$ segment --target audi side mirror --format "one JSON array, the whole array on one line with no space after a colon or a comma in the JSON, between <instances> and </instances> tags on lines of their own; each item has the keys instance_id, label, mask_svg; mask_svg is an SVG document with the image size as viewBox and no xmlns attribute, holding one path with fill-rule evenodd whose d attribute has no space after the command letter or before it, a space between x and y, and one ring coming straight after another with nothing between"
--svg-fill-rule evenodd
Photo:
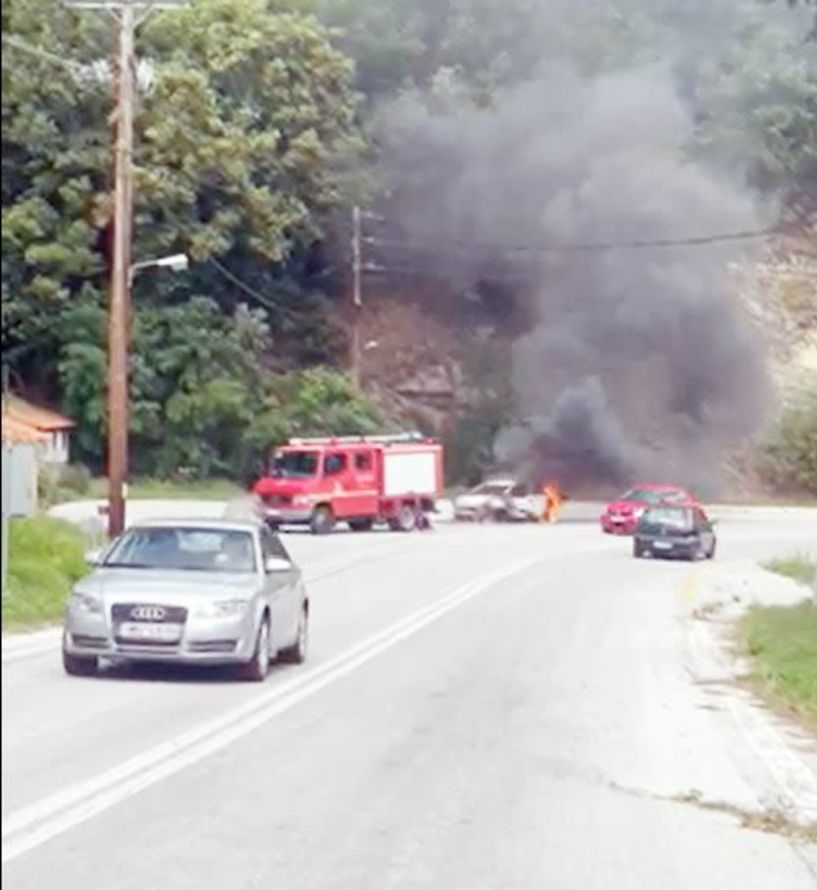
<instances>
[{"instance_id":1,"label":"audi side mirror","mask_svg":"<svg viewBox=\"0 0 817 890\"><path fill-rule=\"evenodd\" d=\"M102 561L103 551L99 549L94 549L86 552L84 556L86 563L90 566L95 567L100 565Z\"/></svg>"},{"instance_id":2,"label":"audi side mirror","mask_svg":"<svg viewBox=\"0 0 817 890\"><path fill-rule=\"evenodd\" d=\"M282 573L289 572L293 566L285 559L278 557L270 557L265 560L264 566L266 574Z\"/></svg>"}]
</instances>

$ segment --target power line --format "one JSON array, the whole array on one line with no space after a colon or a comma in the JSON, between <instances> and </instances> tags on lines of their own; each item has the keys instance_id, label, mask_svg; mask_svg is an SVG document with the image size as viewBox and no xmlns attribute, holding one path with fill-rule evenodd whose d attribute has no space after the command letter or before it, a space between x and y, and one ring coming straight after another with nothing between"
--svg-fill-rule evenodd
<instances>
[{"instance_id":1,"label":"power line","mask_svg":"<svg viewBox=\"0 0 817 890\"><path fill-rule=\"evenodd\" d=\"M253 287L243 281L219 261L215 257L211 257L210 261L221 274L244 292L272 311L285 315L287 315L296 320L309 318L308 313L297 311L281 305L277 303Z\"/></svg>"},{"instance_id":2,"label":"power line","mask_svg":"<svg viewBox=\"0 0 817 890\"><path fill-rule=\"evenodd\" d=\"M44 50L13 35L2 34L2 43L10 47L45 61L66 69L74 75L81 75L86 66L79 62L64 58Z\"/></svg>"},{"instance_id":3,"label":"power line","mask_svg":"<svg viewBox=\"0 0 817 890\"><path fill-rule=\"evenodd\" d=\"M676 238L650 239L636 239L620 241L596 242L556 242L549 244L510 244L457 240L427 242L395 240L376 236L366 236L361 239L364 243L389 249L401 249L433 252L433 253L474 250L519 253L541 253L580 252L623 249L637 249L698 246L720 243L760 239L779 234L775 228L758 230L749 230Z\"/></svg>"},{"instance_id":4,"label":"power line","mask_svg":"<svg viewBox=\"0 0 817 890\"><path fill-rule=\"evenodd\" d=\"M437 272L431 269L408 266L382 265L371 263L367 263L362 267L362 271L367 274L401 275L409 277L432 278L440 280L450 277L443 272ZM538 277L538 272L527 276L521 275L512 275L497 273L480 273L474 276L485 283L530 284Z\"/></svg>"}]
</instances>

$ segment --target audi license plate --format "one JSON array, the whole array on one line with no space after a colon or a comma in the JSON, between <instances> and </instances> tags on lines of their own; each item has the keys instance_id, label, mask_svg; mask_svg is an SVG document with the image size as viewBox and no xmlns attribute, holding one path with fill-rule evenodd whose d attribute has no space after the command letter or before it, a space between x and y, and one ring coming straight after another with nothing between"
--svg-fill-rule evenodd
<instances>
[{"instance_id":1,"label":"audi license plate","mask_svg":"<svg viewBox=\"0 0 817 890\"><path fill-rule=\"evenodd\" d=\"M660 550L671 550L673 547L673 543L670 541L664 541L658 540L654 542L654 548Z\"/></svg>"},{"instance_id":2,"label":"audi license plate","mask_svg":"<svg viewBox=\"0 0 817 890\"><path fill-rule=\"evenodd\" d=\"M181 629L179 625L173 624L158 624L129 622L119 625L118 637L123 640L143 642L173 643L178 642L181 636Z\"/></svg>"}]
</instances>

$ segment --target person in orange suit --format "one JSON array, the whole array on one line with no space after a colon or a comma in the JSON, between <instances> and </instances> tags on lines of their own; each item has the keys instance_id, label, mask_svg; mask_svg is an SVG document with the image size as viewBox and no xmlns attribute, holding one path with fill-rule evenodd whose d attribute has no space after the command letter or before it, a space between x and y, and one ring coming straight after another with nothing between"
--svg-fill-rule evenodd
<instances>
[{"instance_id":1,"label":"person in orange suit","mask_svg":"<svg viewBox=\"0 0 817 890\"><path fill-rule=\"evenodd\" d=\"M542 492L545 502L542 517L542 522L552 523L557 521L561 508L563 496L556 482L550 481L543 486Z\"/></svg>"}]
</instances>

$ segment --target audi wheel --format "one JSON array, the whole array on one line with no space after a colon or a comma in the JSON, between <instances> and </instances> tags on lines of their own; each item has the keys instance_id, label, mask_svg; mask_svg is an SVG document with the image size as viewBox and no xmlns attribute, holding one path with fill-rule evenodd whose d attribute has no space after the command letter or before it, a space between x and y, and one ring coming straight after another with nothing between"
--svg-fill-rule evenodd
<instances>
[{"instance_id":1,"label":"audi wheel","mask_svg":"<svg viewBox=\"0 0 817 890\"><path fill-rule=\"evenodd\" d=\"M308 648L308 607L304 603L299 621L297 637L295 643L291 646L283 650L279 654L279 659L284 662L295 664L301 664L306 660Z\"/></svg>"},{"instance_id":2,"label":"audi wheel","mask_svg":"<svg viewBox=\"0 0 817 890\"><path fill-rule=\"evenodd\" d=\"M252 682L263 682L268 675L270 659L270 635L269 620L264 617L258 631L255 648L252 659L242 666L240 672L242 679Z\"/></svg>"}]
</instances>

